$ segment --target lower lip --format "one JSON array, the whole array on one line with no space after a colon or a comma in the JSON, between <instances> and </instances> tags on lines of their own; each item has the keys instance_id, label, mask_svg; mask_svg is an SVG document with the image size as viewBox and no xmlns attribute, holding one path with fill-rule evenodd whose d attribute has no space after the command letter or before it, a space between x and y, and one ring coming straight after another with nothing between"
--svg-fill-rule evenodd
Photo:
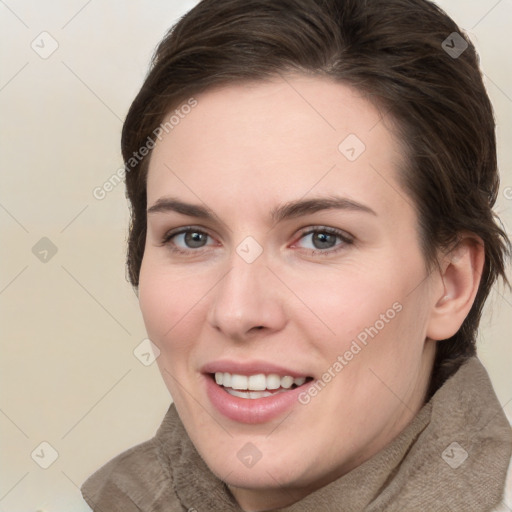
<instances>
[{"instance_id":1,"label":"lower lip","mask_svg":"<svg viewBox=\"0 0 512 512\"><path fill-rule=\"evenodd\" d=\"M239 423L254 424L264 423L272 420L283 414L295 405L298 406L298 395L303 392L308 383L285 392L281 392L271 396L257 399L248 399L232 396L220 386L208 375L204 375L206 382L207 394L211 402L218 411L228 418Z\"/></svg>"}]
</instances>

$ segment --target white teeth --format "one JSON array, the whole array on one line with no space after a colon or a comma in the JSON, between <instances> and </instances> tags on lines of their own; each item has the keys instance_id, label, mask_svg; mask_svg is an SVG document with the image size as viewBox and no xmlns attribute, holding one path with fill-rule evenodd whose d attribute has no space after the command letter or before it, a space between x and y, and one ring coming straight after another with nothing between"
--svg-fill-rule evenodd
<instances>
[{"instance_id":1,"label":"white teeth","mask_svg":"<svg viewBox=\"0 0 512 512\"><path fill-rule=\"evenodd\" d=\"M282 389L276 392L264 391L241 391L235 390L231 388L227 388L226 390L230 395L242 398L249 399L256 399L263 398L275 395L287 391Z\"/></svg>"},{"instance_id":2,"label":"white teeth","mask_svg":"<svg viewBox=\"0 0 512 512\"><path fill-rule=\"evenodd\" d=\"M288 389L293 385L293 377L289 376L284 376L286 377L281 378L281 387Z\"/></svg>"},{"instance_id":3,"label":"white teeth","mask_svg":"<svg viewBox=\"0 0 512 512\"><path fill-rule=\"evenodd\" d=\"M277 389L281 387L281 378L276 374L271 374L266 377L266 385L268 389L273 390Z\"/></svg>"},{"instance_id":4,"label":"white teeth","mask_svg":"<svg viewBox=\"0 0 512 512\"><path fill-rule=\"evenodd\" d=\"M263 392L266 390L279 390L281 387L284 390L290 389L293 385L300 386L304 384L307 378L303 377L294 378L291 376L280 376L276 374L258 374L249 376L237 374L232 374L225 372L215 372L215 380L218 385L235 390L247 390L257 392ZM242 393L243 398L249 395L260 395L260 393ZM240 396L240 392L233 395ZM269 396L267 393L265 396ZM262 396L258 396L260 399Z\"/></svg>"},{"instance_id":5,"label":"white teeth","mask_svg":"<svg viewBox=\"0 0 512 512\"><path fill-rule=\"evenodd\" d=\"M248 378L248 385L247 389L251 390L260 391L265 390L266 388L266 378L264 374L256 374L258 375L253 375Z\"/></svg>"},{"instance_id":6,"label":"white teeth","mask_svg":"<svg viewBox=\"0 0 512 512\"><path fill-rule=\"evenodd\" d=\"M247 390L248 388L248 377L244 375L233 374L232 376L231 374L231 388L241 390Z\"/></svg>"}]
</instances>

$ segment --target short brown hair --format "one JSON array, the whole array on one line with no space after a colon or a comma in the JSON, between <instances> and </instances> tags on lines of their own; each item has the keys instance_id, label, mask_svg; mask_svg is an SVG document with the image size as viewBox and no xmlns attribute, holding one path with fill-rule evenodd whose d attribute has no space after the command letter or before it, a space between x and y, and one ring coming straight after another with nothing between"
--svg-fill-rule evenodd
<instances>
[{"instance_id":1,"label":"short brown hair","mask_svg":"<svg viewBox=\"0 0 512 512\"><path fill-rule=\"evenodd\" d=\"M492 210L499 188L493 110L483 84L475 48L451 18L428 0L203 0L173 27L158 46L148 75L129 111L123 128L122 150L126 168L126 184L132 217L129 235L127 264L130 282L137 287L144 250L146 231L146 180L149 157L133 163L133 155L151 139L166 113L188 98L214 86L246 81L262 80L291 71L330 78L351 86L368 95L397 125L407 164L401 173L404 188L412 198L418 212L419 230L427 266L433 267L438 249L453 245L461 232L472 232L484 241L485 264L477 296L472 308L460 329L453 337L438 343L431 393L469 357L475 354L476 335L484 303L496 278L505 277L505 260L510 251L510 242ZM449 54L442 42L448 39L450 48L455 45L453 32L462 51L460 55Z\"/></svg>"}]
</instances>

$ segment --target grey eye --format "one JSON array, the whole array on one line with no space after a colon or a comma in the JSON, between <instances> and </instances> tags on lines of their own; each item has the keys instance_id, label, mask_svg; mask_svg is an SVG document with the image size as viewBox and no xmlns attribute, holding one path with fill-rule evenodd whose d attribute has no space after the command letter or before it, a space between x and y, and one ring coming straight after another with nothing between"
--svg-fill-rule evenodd
<instances>
[{"instance_id":1,"label":"grey eye","mask_svg":"<svg viewBox=\"0 0 512 512\"><path fill-rule=\"evenodd\" d=\"M312 234L312 240L313 246L317 249L328 249L334 247L336 243L338 236L329 233L321 232L316 232Z\"/></svg>"},{"instance_id":2,"label":"grey eye","mask_svg":"<svg viewBox=\"0 0 512 512\"><path fill-rule=\"evenodd\" d=\"M164 239L164 243L169 243L183 250L192 249L198 249L211 244L212 239L207 233L193 229L187 229L169 236Z\"/></svg>"},{"instance_id":3,"label":"grey eye","mask_svg":"<svg viewBox=\"0 0 512 512\"><path fill-rule=\"evenodd\" d=\"M327 231L318 230L312 231L303 235L300 241L300 247L311 250L327 250L332 249L339 245L344 241L341 235Z\"/></svg>"},{"instance_id":4,"label":"grey eye","mask_svg":"<svg viewBox=\"0 0 512 512\"><path fill-rule=\"evenodd\" d=\"M183 241L187 248L198 248L202 247L206 245L208 241L209 236L205 233L194 231L189 231L182 234L183 238Z\"/></svg>"}]
</instances>

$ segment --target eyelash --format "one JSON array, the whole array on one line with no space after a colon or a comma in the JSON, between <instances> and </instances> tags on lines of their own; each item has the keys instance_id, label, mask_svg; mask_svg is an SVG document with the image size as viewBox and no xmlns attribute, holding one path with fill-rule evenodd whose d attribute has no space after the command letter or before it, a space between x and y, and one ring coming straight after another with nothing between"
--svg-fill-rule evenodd
<instances>
[{"instance_id":1,"label":"eyelash","mask_svg":"<svg viewBox=\"0 0 512 512\"><path fill-rule=\"evenodd\" d=\"M161 246L169 246L170 250L174 253L181 255L189 256L193 253L196 254L200 254L204 252L209 247L202 247L198 249L190 249L186 250L179 247L171 243L172 239L177 236L182 234L191 233L198 233L206 235L210 238L214 238L205 231L205 230L198 227L190 226L184 228L180 228L177 230L173 230L165 234L161 242Z\"/></svg>"},{"instance_id":2,"label":"eyelash","mask_svg":"<svg viewBox=\"0 0 512 512\"><path fill-rule=\"evenodd\" d=\"M342 250L348 245L354 244L354 238L346 232L333 228L322 226L313 226L301 232L299 237L293 242L292 247L305 237L317 233L322 233L336 236L341 242L334 246L334 248L324 250L320 249L304 249L313 255L323 255L325 256L334 254ZM171 243L173 238L180 235L188 233L200 233L212 238L204 229L192 226L171 231L165 234L161 242L161 246L168 246L172 252L181 255L189 256L193 253L200 254L209 249L209 246L185 250Z\"/></svg>"},{"instance_id":3,"label":"eyelash","mask_svg":"<svg viewBox=\"0 0 512 512\"><path fill-rule=\"evenodd\" d=\"M312 255L331 256L329 255L335 254L343 250L346 246L354 244L354 238L346 232L337 229L324 226L313 226L301 232L297 240L293 245L307 236L317 233L332 235L336 236L341 242L336 245L332 248L324 250L320 249L305 249Z\"/></svg>"}]
</instances>

